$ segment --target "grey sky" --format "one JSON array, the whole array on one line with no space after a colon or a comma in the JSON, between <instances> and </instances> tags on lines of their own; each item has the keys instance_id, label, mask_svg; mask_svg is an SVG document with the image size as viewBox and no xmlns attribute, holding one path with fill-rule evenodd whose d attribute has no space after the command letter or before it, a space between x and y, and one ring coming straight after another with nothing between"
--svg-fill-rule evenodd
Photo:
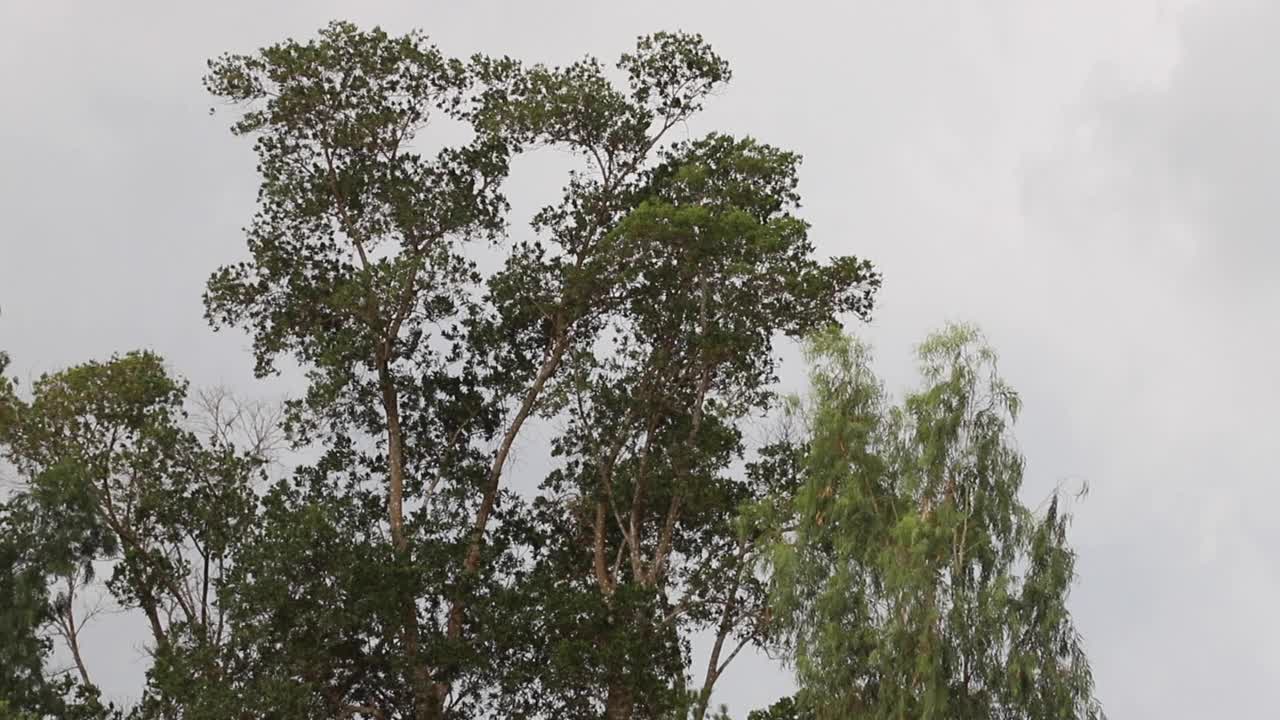
<instances>
[{"instance_id":1,"label":"grey sky","mask_svg":"<svg viewBox=\"0 0 1280 720\"><path fill-rule=\"evenodd\" d=\"M1280 617L1271 610L1280 582L1269 548L1280 540L1272 509L1280 498L1270 458L1280 394L1273 356L1280 347L1277 222L1270 196L1280 185L1279 2L1134 0L886 2L293 2L121 3L8 0L0 6L0 301L0 347L12 353L18 374L31 374L141 346L157 349L197 385L227 383L264 396L288 386L254 384L244 337L210 332L201 320L200 289L212 268L244 254L240 228L253 211L254 160L248 143L231 137L199 85L205 59L226 50L248 51L286 36L305 37L334 17L401 31L420 27L450 53L491 52L556 63L590 52L611 61L641 33L674 28L702 32L733 65L736 80L688 130L746 133L802 153L806 215L823 252L854 252L876 261L886 276L876 320L862 333L874 341L891 388L910 382L909 346L946 319L974 320L984 326L1027 405L1018 436L1029 459L1028 499L1040 498L1060 481L1092 486L1074 524L1082 580L1071 602L1087 639L1104 703L1113 717L1265 717L1272 706L1261 693L1280 679ZM718 695L738 710L762 705L789 686L785 673L759 658L735 666ZM90 662L114 693L128 692L136 650L110 642L128 634L125 619L96 632ZM518 235L535 205L555 195L554 176L532 161L508 185Z\"/></svg>"}]
</instances>

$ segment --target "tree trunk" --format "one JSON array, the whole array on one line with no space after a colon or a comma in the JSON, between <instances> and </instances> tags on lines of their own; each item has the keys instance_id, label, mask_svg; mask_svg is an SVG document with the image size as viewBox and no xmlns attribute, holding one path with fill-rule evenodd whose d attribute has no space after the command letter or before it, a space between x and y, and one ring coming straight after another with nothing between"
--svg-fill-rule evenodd
<instances>
[{"instance_id":1,"label":"tree trunk","mask_svg":"<svg viewBox=\"0 0 1280 720\"><path fill-rule=\"evenodd\" d=\"M82 657L78 636L80 630L76 625L74 604L75 600L76 581L74 575L68 575L66 579L67 583L67 606L65 611L66 637L67 644L83 684L87 688L96 688L91 680Z\"/></svg>"},{"instance_id":2,"label":"tree trunk","mask_svg":"<svg viewBox=\"0 0 1280 720\"><path fill-rule=\"evenodd\" d=\"M725 642L732 631L734 626L738 594L744 575L748 568L746 557L749 546L745 540L739 542L739 547L735 555L736 567L734 571L734 579L717 628L717 633L708 662L703 686L699 693L694 710L693 720L704 720L715 684L726 666L736 655L741 646L734 650L728 659L722 665L721 658Z\"/></svg>"},{"instance_id":3,"label":"tree trunk","mask_svg":"<svg viewBox=\"0 0 1280 720\"><path fill-rule=\"evenodd\" d=\"M634 692L622 682L614 682L609 686L606 702L605 720L631 720L634 706Z\"/></svg>"},{"instance_id":4,"label":"tree trunk","mask_svg":"<svg viewBox=\"0 0 1280 720\"><path fill-rule=\"evenodd\" d=\"M567 331L560 331L549 355L543 362L518 411L504 435L490 468L483 495L473 523L472 533L464 560L464 573L474 575L479 571L487 524L496 505L503 468L515 441L524 423L533 411L544 387L559 367L568 346ZM451 641L458 641L462 637L466 608L465 597L455 597L450 604L445 636ZM433 694L436 717L442 717L444 701L451 689L449 683L437 683Z\"/></svg>"},{"instance_id":5,"label":"tree trunk","mask_svg":"<svg viewBox=\"0 0 1280 720\"><path fill-rule=\"evenodd\" d=\"M398 405L398 395L386 359L379 356L379 378L387 429L389 482L388 495L388 516L392 543L398 555L406 561L410 555L410 544L403 527L403 496L405 477L403 438ZM402 598L402 632L406 656L411 668L410 682L414 693L416 720L438 720L442 717L441 704L437 703L429 670L419 660L419 633L416 600L411 593Z\"/></svg>"}]
</instances>

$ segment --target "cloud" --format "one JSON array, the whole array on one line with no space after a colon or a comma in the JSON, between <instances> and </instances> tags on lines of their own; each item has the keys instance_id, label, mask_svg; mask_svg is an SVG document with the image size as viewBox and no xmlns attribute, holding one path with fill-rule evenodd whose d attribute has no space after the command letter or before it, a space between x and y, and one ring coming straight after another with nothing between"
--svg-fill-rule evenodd
<instances>
[{"instance_id":1,"label":"cloud","mask_svg":"<svg viewBox=\"0 0 1280 720\"><path fill-rule=\"evenodd\" d=\"M246 51L287 36L305 37L333 16L398 32L420 26L452 53L487 51L561 63L591 51L610 60L640 33L675 27L702 32L734 63L735 82L688 131L693 136L716 128L749 134L805 154L801 189L821 252L868 256L886 272L876 323L859 329L876 343L883 376L895 391L913 380L909 346L948 318L974 320L986 329L1027 404L1018 435L1029 460L1027 498L1034 501L1061 481L1088 480L1093 494L1076 509L1082 580L1073 600L1095 662L1102 697L1114 717L1266 716L1259 690L1280 674L1267 652L1280 641L1280 623L1268 607L1280 584L1268 551L1280 541L1272 510L1280 501L1272 454L1280 389L1277 373L1280 247L1271 196L1280 185L1280 94L1272 89L1280 59L1280 2L1088 0L1063 3L963 0L945 3L665 2L610 6L587 2L430 4L384 1L295 5L141 3L122 7L51 1L0 6L0 55L9 103L1 119L0 343L24 375L143 345L160 350L198 385L227 382L254 394L244 338L210 334L200 318L199 289L214 266L240 258L256 182L248 144L230 137L198 84L205 58L226 50ZM93 627L92 661L115 694L137 687L132 618ZM733 666L717 694L740 713L788 689L786 674L759 658ZM517 234L539 199L555 195L555 175L529 165L511 177ZM793 387L802 370L793 362L783 374Z\"/></svg>"},{"instance_id":2,"label":"cloud","mask_svg":"<svg viewBox=\"0 0 1280 720\"><path fill-rule=\"evenodd\" d=\"M1280 95L1274 91L1280 4L1232 1L1184 7L1164 29L1145 61L1098 65L1051 135L1023 157L1021 203L1028 228L1055 269L1041 276L1048 290L1075 294L1085 324L1045 333L1060 341L1090 379L1072 384L1078 397L1065 405L1066 412L1091 421L1076 425L1100 492L1081 509L1084 582L1079 592L1103 691L1116 713L1187 717L1265 713L1248 688L1268 684L1280 671L1268 650L1280 637L1280 624L1268 608L1280 582L1269 552L1279 538L1267 511L1280 501L1268 448L1274 447L1274 410L1280 398L1273 360L1280 349L1280 286L1272 279L1280 259L1275 191L1280 185ZM1073 323L1063 312L1051 321Z\"/></svg>"}]
</instances>

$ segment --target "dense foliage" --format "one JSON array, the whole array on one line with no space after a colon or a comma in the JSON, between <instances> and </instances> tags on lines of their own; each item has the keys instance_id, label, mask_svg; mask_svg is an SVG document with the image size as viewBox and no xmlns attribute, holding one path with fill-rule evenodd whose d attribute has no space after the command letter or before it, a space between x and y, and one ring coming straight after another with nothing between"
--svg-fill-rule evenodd
<instances>
[{"instance_id":1,"label":"dense foliage","mask_svg":"<svg viewBox=\"0 0 1280 720\"><path fill-rule=\"evenodd\" d=\"M672 143L667 137L730 79L729 66L697 35L655 33L610 69L591 58L557 68L492 57L448 58L418 33L397 37L336 22L312 38L211 60L206 87L237 110L233 132L254 138L261 183L244 261L215 270L203 295L210 324L249 332L259 375L285 362L306 372L307 390L278 416L246 414L187 388L153 353L136 352L51 373L24 390L0 378L0 451L22 481L0 509L0 717L173 718L708 718L720 675L745 647L791 650L803 691L751 717L1093 717L1088 671L1063 606L1072 571L1063 515L1032 516L1017 500L1022 461L1006 442L1011 393L998 383L981 387L963 330L925 344L927 390L892 411L869 379L858 347L832 327L869 316L880 277L865 259L819 258L798 210L798 156L751 138L714 134ZM95 592L146 617L152 661L141 701L126 711L104 706L79 649L84 597ZM757 449L746 430L778 410L776 340L815 337L813 387L803 433ZM509 233L502 181L522 154L551 146L581 161L526 234ZM512 461L514 447L544 437L551 468L536 475ZM278 429L306 461L286 473L268 473ZM713 639L705 667L693 668L692 637ZM51 670L55 642L71 658L73 673ZM500 253L498 268L481 272L479 251Z\"/></svg>"}]
</instances>

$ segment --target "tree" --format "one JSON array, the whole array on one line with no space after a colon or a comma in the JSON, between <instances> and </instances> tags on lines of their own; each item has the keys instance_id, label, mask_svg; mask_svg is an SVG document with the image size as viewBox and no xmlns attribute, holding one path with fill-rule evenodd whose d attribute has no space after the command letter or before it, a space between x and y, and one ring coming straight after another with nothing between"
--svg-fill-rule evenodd
<instances>
[{"instance_id":1,"label":"tree","mask_svg":"<svg viewBox=\"0 0 1280 720\"><path fill-rule=\"evenodd\" d=\"M97 690L80 651L79 633L86 616L77 617L76 593L93 581L97 561L113 565L105 588L121 606L141 610L151 629L150 649L161 665L179 645L212 646L221 642L225 623L215 598L234 542L253 517L251 481L258 461L222 444L207 445L183 427L186 384L169 376L158 356L140 351L42 376L32 385L30 401L21 399L8 379L2 385L5 422L0 427L0 454L19 471L24 483L2 506L6 537L1 559L7 611L25 618L17 648L26 647L26 687L42 687L39 658L49 650L49 631L64 641L78 676L76 684L57 683L59 703L76 691L83 712L95 711ZM217 667L192 668L214 674Z\"/></svg>"},{"instance_id":2,"label":"tree","mask_svg":"<svg viewBox=\"0 0 1280 720\"><path fill-rule=\"evenodd\" d=\"M866 313L875 277L866 264L848 257L825 264L815 261L806 225L794 216L797 157L755 142L716 135L675 147L649 176L642 203L624 218L612 238L616 263L610 274L624 300L609 316L609 332L598 345L573 352L564 384L566 428L553 442L566 464L547 481L544 502L570 495L554 512L579 516L591 539L583 540L569 527L558 536L579 546L578 567L556 570L592 578L604 626L591 630L608 638L595 665L606 672L608 717L656 717L668 712L684 689L670 680L684 675L680 635L705 626L718 633L713 657L696 702L695 717L703 716L712 686L733 651L722 647L727 635L740 632L744 642L760 639L753 619L762 598L748 572L753 540L735 521L738 506L760 497L767 488L757 473L732 472L732 465L745 457L740 426L749 415L770 409L776 359L770 343L781 334L802 335L834 321L843 312Z\"/></svg>"},{"instance_id":3,"label":"tree","mask_svg":"<svg viewBox=\"0 0 1280 720\"><path fill-rule=\"evenodd\" d=\"M1064 604L1074 567L1056 497L1041 514L1019 503L1022 463L1009 437L1018 399L994 373L994 357L971 328L953 328L921 346L926 387L892 408L868 369L867 352L838 323L868 318L881 279L869 262L850 256L820 259L799 211L799 156L754 139L716 133L674 142L668 137L730 79L728 66L700 36L665 32L645 37L610 70L591 57L559 68L486 57L449 59L417 32L397 37L333 22L314 37L211 60L205 86L235 107L234 133L254 137L261 179L257 212L246 229L249 259L214 271L203 298L211 325L249 331L259 376L288 361L306 372L307 390L281 412L213 390L195 394L151 352L136 352L43 375L25 395L0 372L0 451L23 481L0 508L0 718L108 717L78 644L85 618L77 602L105 564L109 596L147 618L152 666L131 720L309 717L438 720L486 717L728 720L712 703L718 678L745 647L790 650L803 690L750 718L805 720L830 717L1099 717L1087 665ZM523 239L508 237L502 182L519 155L551 145L581 161ZM778 398L776 341L810 337L813 391L806 401ZM514 492L512 450L536 426L546 430L553 467ZM781 408L803 431L754 448L747 430ZM268 472L285 437L308 461L288 473ZM704 632L713 639L706 667L693 667L690 638ZM482 243L503 251L500 267L482 274L474 258ZM51 671L47 662L58 639L72 660L69 673Z\"/></svg>"},{"instance_id":4,"label":"tree","mask_svg":"<svg viewBox=\"0 0 1280 720\"><path fill-rule=\"evenodd\" d=\"M432 120L468 121L473 73L463 62L447 58L416 33L394 39L379 30L364 33L346 23L333 23L310 43L284 42L252 55L229 55L212 62L206 83L211 93L250 107L233 127L238 134L255 134L262 175L259 211L248 231L252 261L221 269L210 281L206 298L209 319L216 325L242 325L252 330L259 373L269 372L276 357L288 352L307 369L312 382L304 401L295 405L289 420L301 439L320 438L327 447L327 459L314 469L312 491L289 502L332 514L336 503L366 501L379 494L394 555L383 579L398 599L394 618L378 618L396 629L394 638L377 638L378 672L403 673L417 718L440 717L452 682L446 643L461 636L461 596L445 628L423 628L417 598L435 594L424 586L427 559L441 560L439 547L459 541L457 515L464 512L480 461L472 447L497 433L499 421L477 382L490 368L456 347L474 303L469 294L479 282L473 264L458 251L462 241L494 235L501 227L502 198L496 185L505 173L509 149L502 135L480 132L472 142L424 158L412 145L416 134ZM327 679L337 668L298 669L338 713L365 707L345 697L364 693L355 677ZM489 492L473 513L482 532L496 498ZM336 497L325 484L330 471L345 478L350 495ZM294 491L280 485L276 500ZM457 483L440 488L445 474ZM423 640L439 630L444 638ZM359 532L379 532L367 524Z\"/></svg>"},{"instance_id":5,"label":"tree","mask_svg":"<svg viewBox=\"0 0 1280 720\"><path fill-rule=\"evenodd\" d=\"M778 618L788 638L801 688L801 706L816 710L818 718L1101 718L1087 661L1065 603L1074 574L1074 556L1066 542L1067 516L1054 494L1042 512L1031 511L1019 498L1024 465L1010 432L1021 405L1017 394L996 374L996 357L972 326L953 326L928 338L918 349L924 386L893 407L870 370L867 348L849 337L830 331L810 344L812 396L796 409L805 423L803 481L772 555Z\"/></svg>"},{"instance_id":6,"label":"tree","mask_svg":"<svg viewBox=\"0 0 1280 720\"><path fill-rule=\"evenodd\" d=\"M49 580L53 577L73 577L84 570L73 565L60 544L65 527L44 513L39 513L28 497L0 500L0 720L34 720L48 718L74 718L80 720L104 720L115 716L112 707L103 704L97 689L91 682L78 655L73 652L80 674L56 671L48 666L53 649L53 636L50 631L59 621L72 616L65 599L52 595Z\"/></svg>"},{"instance_id":7,"label":"tree","mask_svg":"<svg viewBox=\"0 0 1280 720\"><path fill-rule=\"evenodd\" d=\"M879 278L867 263L850 257L819 264L795 209L796 156L748 139L718 136L663 147L664 135L700 109L705 98L729 78L727 66L698 36L661 33L644 39L618 63L627 87L617 88L594 58L558 69L479 57L466 62L445 59L418 34L397 38L336 22L308 43L288 41L249 56L226 56L211 64L210 91L249 107L233 129L255 136L262 174L259 212L248 231L251 260L216 272L205 296L211 322L250 329L261 373L286 354L308 368L310 388L289 419L298 436L323 443L325 459L269 492L263 529L245 544L235 585L244 641L277 658L272 682L288 677L320 712L427 718L474 714L488 701L513 713L554 714L526 688L552 689L566 712L655 717L682 697L686 656L679 634L716 615L727 636L751 613L737 607L748 550L733 550L731 562L710 561L739 544L732 514L754 491L723 474L743 452L737 422L769 404L775 335L806 333L848 312L866 315ZM503 268L483 279L467 256L467 242L499 237L504 202L497 188L512 154L537 144L565 147L589 163L570 177L561 200L534 218L537 240L511 243ZM503 488L503 476L516 438L536 414L559 417L573 428L553 443L565 462L532 509ZM470 124L473 140L424 159L411 143L432 115ZM348 612L371 586L381 590L357 619ZM341 536L369 539L343 548ZM376 544L386 529L391 551Z\"/></svg>"}]
</instances>

